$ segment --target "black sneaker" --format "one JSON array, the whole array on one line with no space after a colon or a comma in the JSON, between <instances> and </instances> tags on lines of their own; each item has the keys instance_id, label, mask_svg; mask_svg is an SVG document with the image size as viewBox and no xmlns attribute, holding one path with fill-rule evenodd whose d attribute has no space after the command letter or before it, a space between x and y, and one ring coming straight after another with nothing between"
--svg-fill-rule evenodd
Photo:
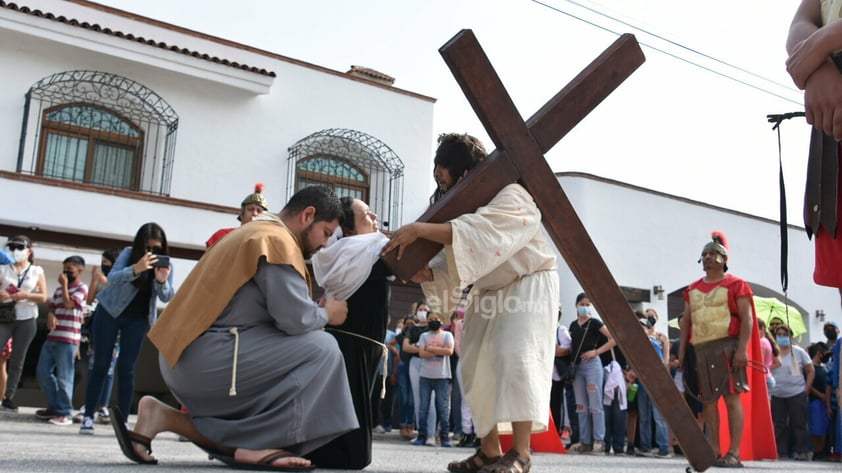
<instances>
[{"instance_id":1,"label":"black sneaker","mask_svg":"<svg viewBox=\"0 0 842 473\"><path fill-rule=\"evenodd\" d=\"M45 420L49 420L59 415L58 413L53 410L49 408L39 409L35 411L35 415L38 419Z\"/></svg>"},{"instance_id":2,"label":"black sneaker","mask_svg":"<svg viewBox=\"0 0 842 473\"><path fill-rule=\"evenodd\" d=\"M1 404L0 402L0 407L4 410L15 412L17 412L18 408L16 404L10 399L4 399Z\"/></svg>"},{"instance_id":3,"label":"black sneaker","mask_svg":"<svg viewBox=\"0 0 842 473\"><path fill-rule=\"evenodd\" d=\"M463 434L460 440L457 445L457 447L471 448L474 443L476 437L474 433L468 434Z\"/></svg>"}]
</instances>

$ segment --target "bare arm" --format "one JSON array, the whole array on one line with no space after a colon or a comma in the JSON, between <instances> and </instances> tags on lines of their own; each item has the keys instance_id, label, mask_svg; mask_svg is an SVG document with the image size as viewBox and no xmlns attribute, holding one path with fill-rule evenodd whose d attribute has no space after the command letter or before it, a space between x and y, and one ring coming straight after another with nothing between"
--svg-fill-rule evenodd
<instances>
[{"instance_id":1,"label":"bare arm","mask_svg":"<svg viewBox=\"0 0 842 473\"><path fill-rule=\"evenodd\" d=\"M451 356L453 353L453 345L447 345L443 347L429 346L423 346L420 354L422 358L437 356ZM430 354L428 356L424 356L426 352Z\"/></svg>"},{"instance_id":2,"label":"bare arm","mask_svg":"<svg viewBox=\"0 0 842 473\"><path fill-rule=\"evenodd\" d=\"M737 349L732 362L735 368L741 368L747 366L748 352L748 343L750 339L754 320L751 299L747 296L737 298L737 305L740 322L740 330Z\"/></svg>"},{"instance_id":3,"label":"bare arm","mask_svg":"<svg viewBox=\"0 0 842 473\"><path fill-rule=\"evenodd\" d=\"M691 314L689 304L685 302L685 305L683 315L679 320L679 327L680 331L679 340L679 352L678 357L679 367L683 369L686 367L684 362L686 353L686 348L689 341L692 322Z\"/></svg>"},{"instance_id":4,"label":"bare arm","mask_svg":"<svg viewBox=\"0 0 842 473\"><path fill-rule=\"evenodd\" d=\"M599 330L607 339L607 342L595 349L584 352L581 356L583 360L589 360L598 357L599 355L608 351L615 346L616 346L616 342L608 330L606 326L603 325Z\"/></svg>"},{"instance_id":5,"label":"bare arm","mask_svg":"<svg viewBox=\"0 0 842 473\"><path fill-rule=\"evenodd\" d=\"M419 352L419 348L417 345L413 344L410 343L408 338L405 337L403 340L402 347L402 351L407 352L405 353L418 354Z\"/></svg>"},{"instance_id":6,"label":"bare arm","mask_svg":"<svg viewBox=\"0 0 842 473\"><path fill-rule=\"evenodd\" d=\"M38 282L32 291L19 291L11 296L14 301L28 300L35 303L42 303L46 302L48 297L47 292L46 280L44 274L40 273Z\"/></svg>"},{"instance_id":7,"label":"bare arm","mask_svg":"<svg viewBox=\"0 0 842 473\"><path fill-rule=\"evenodd\" d=\"M426 239L441 244L448 245L452 243L452 230L450 222L440 223L415 222L404 226L393 233L389 241L380 253L385 255L396 249L398 250L397 259L401 259L404 249L416 240L420 238Z\"/></svg>"},{"instance_id":8,"label":"bare arm","mask_svg":"<svg viewBox=\"0 0 842 473\"><path fill-rule=\"evenodd\" d=\"M815 378L815 371L812 363L808 363L803 366L804 371L806 375L806 387L805 392L809 393Z\"/></svg>"},{"instance_id":9,"label":"bare arm","mask_svg":"<svg viewBox=\"0 0 842 473\"><path fill-rule=\"evenodd\" d=\"M831 53L842 48L842 22L838 21L822 27L820 0L803 0L793 19L787 40L787 49L790 55L786 63L787 69L796 85L805 91L805 107L806 121L829 136L833 136L837 140L842 140L842 77L830 57Z\"/></svg>"},{"instance_id":10,"label":"bare arm","mask_svg":"<svg viewBox=\"0 0 842 473\"><path fill-rule=\"evenodd\" d=\"M807 79L829 55L832 51L822 51L818 43L823 43L812 38L817 31L822 27L821 8L819 0L803 0L794 16L789 29L785 47L790 57L786 61L787 70L795 83L800 89L804 89Z\"/></svg>"}]
</instances>

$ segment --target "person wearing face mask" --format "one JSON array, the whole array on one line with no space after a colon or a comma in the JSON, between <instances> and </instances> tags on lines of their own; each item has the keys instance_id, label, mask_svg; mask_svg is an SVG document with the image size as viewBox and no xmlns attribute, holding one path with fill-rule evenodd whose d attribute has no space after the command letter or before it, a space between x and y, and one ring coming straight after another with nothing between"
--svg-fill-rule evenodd
<instances>
[{"instance_id":1,"label":"person wearing face mask","mask_svg":"<svg viewBox=\"0 0 842 473\"><path fill-rule=\"evenodd\" d=\"M573 382L579 431L579 443L572 444L568 450L575 453L604 454L606 428L603 399L603 390L604 372L600 355L614 347L616 343L605 325L598 319L593 317L594 311L590 299L582 292L576 299L576 319L569 326L571 341L572 361L577 367ZM605 341L600 345L600 333Z\"/></svg>"},{"instance_id":2,"label":"person wearing face mask","mask_svg":"<svg viewBox=\"0 0 842 473\"><path fill-rule=\"evenodd\" d=\"M3 398L0 408L15 412L19 409L13 400L21 376L26 355L29 347L36 334L37 328L38 305L47 301L47 287L43 269L35 264L31 241L28 236L18 235L9 239L6 244L6 248L15 260L13 264L0 266L0 302L14 301L15 320L10 323L0 324L0 345L6 345L11 338L13 348L8 364L8 376L5 392L0 394Z\"/></svg>"},{"instance_id":3,"label":"person wearing face mask","mask_svg":"<svg viewBox=\"0 0 842 473\"><path fill-rule=\"evenodd\" d=\"M427 319L429 311L429 307L425 301L419 301L416 306L414 317L415 324L411 327L403 341L402 346L402 351L411 355L409 363L409 376L413 399L414 413L416 422L420 422L421 417L420 410L421 401L420 396L420 386L421 366L420 349L417 344L422 334L429 330ZM426 432L434 432L436 423L435 408L434 404L430 403L426 417L427 421ZM435 446L435 439L431 436L426 439L429 446ZM420 433L421 430L420 425L416 425ZM418 440L416 436L412 441Z\"/></svg>"},{"instance_id":4,"label":"person wearing face mask","mask_svg":"<svg viewBox=\"0 0 842 473\"><path fill-rule=\"evenodd\" d=\"M92 378L94 363L94 353L92 327L92 316L99 292L109 285L107 277L120 253L121 248L111 248L104 251L101 255L101 264L92 268L86 304L90 307L82 327L82 338L79 347L79 355L87 358L87 379ZM113 388L113 380L116 363L119 356L120 349L119 336L112 350L112 358L106 374L95 414L95 420L103 424L110 424L110 416L107 406L109 405ZM80 423L84 417L85 409L83 404L73 419L75 423ZM77 378L81 377L77 372Z\"/></svg>"},{"instance_id":5,"label":"person wearing face mask","mask_svg":"<svg viewBox=\"0 0 842 473\"><path fill-rule=\"evenodd\" d=\"M432 393L435 393L435 409L439 427L440 447L453 447L448 439L449 425L449 417L450 381L452 377L450 358L453 353L454 339L450 332L442 330L442 323L438 314L428 314L427 323L429 330L421 335L417 345L421 362L421 369L419 381L420 402L419 435L412 445L421 446L425 445L429 435L435 435L436 430L428 428L427 416L431 402Z\"/></svg>"},{"instance_id":6,"label":"person wearing face mask","mask_svg":"<svg viewBox=\"0 0 842 473\"><path fill-rule=\"evenodd\" d=\"M776 327L775 336L780 352L781 366L771 370L776 381L772 392L771 409L777 445L778 457L788 458L791 450L795 452L794 459L808 462L811 458L811 451L807 417L809 388L813 383L815 372L812 362L807 352L799 346L792 344L793 331L785 324ZM794 438L794 445L790 445L790 433Z\"/></svg>"},{"instance_id":7,"label":"person wearing face mask","mask_svg":"<svg viewBox=\"0 0 842 473\"><path fill-rule=\"evenodd\" d=\"M58 278L59 286L56 290L50 303L46 327L49 331L47 338L42 346L37 366L37 378L47 401L47 407L36 411L35 415L40 419L47 420L52 424L62 426L71 425L72 398L74 382L74 365L81 337L81 329L88 288L80 277L85 267L85 261L82 257L74 255L63 260L63 271Z\"/></svg>"},{"instance_id":8,"label":"person wearing face mask","mask_svg":"<svg viewBox=\"0 0 842 473\"><path fill-rule=\"evenodd\" d=\"M812 385L809 386L808 403L808 427L812 442L812 460L824 460L826 456L825 445L831 426L831 390L828 381L828 373L826 365L830 355L828 347L824 342L817 342L809 345L807 351L811 359L815 373Z\"/></svg>"},{"instance_id":9,"label":"person wearing face mask","mask_svg":"<svg viewBox=\"0 0 842 473\"><path fill-rule=\"evenodd\" d=\"M405 439L409 440L414 438L415 412L414 402L409 372L411 359L413 355L403 350L404 341L407 337L410 330L414 325L414 316L409 316L402 319L403 324L401 330L390 343L398 349L399 353L399 360L397 374L397 383L398 389L397 398L399 407L400 431L400 436ZM414 313L414 303L412 313Z\"/></svg>"}]
</instances>

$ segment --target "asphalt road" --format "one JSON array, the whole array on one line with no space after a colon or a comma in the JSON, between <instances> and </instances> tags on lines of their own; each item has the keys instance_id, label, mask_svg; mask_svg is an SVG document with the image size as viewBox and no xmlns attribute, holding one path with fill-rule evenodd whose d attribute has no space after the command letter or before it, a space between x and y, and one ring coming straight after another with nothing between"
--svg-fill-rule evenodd
<instances>
[{"instance_id":1,"label":"asphalt road","mask_svg":"<svg viewBox=\"0 0 842 473\"><path fill-rule=\"evenodd\" d=\"M154 466L134 464L123 456L110 426L97 424L94 436L78 435L78 425L59 427L34 418L34 408L21 408L17 414L0 410L0 473L31 472L58 472L81 473L112 472L124 473L139 472L146 473L172 471L193 473L230 471L228 467L217 461L210 461L205 454L190 443L179 442L174 434L162 434L152 442L154 453L160 463ZM471 453L469 449L412 446L394 433L375 435L372 464L364 470L370 473L445 472L448 461L464 458ZM683 473L689 465L683 457L663 459L618 456L535 453L531 472L589 473L594 472L662 472ZM822 462L797 462L787 461L746 462L745 472L791 473L842 472L842 465ZM708 471L721 472L721 469L712 468ZM315 471L331 471L323 468Z\"/></svg>"}]
</instances>

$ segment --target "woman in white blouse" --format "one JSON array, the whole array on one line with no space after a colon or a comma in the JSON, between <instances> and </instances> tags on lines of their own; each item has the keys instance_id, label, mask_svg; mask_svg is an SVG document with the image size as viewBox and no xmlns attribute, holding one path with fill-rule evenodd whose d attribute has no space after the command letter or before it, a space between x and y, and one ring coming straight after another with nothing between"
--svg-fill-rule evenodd
<instances>
[{"instance_id":1,"label":"woman in white blouse","mask_svg":"<svg viewBox=\"0 0 842 473\"><path fill-rule=\"evenodd\" d=\"M12 264L0 266L0 302L15 301L15 321L0 324L0 346L5 346L10 338L13 348L8 363L8 377L5 392L0 394L3 399L0 405L4 410L17 411L17 406L13 400L21 375L27 351L37 331L38 304L46 303L48 296L43 268L34 264L34 257L31 240L27 236L19 235L9 239L6 244L6 248L16 261Z\"/></svg>"}]
</instances>

